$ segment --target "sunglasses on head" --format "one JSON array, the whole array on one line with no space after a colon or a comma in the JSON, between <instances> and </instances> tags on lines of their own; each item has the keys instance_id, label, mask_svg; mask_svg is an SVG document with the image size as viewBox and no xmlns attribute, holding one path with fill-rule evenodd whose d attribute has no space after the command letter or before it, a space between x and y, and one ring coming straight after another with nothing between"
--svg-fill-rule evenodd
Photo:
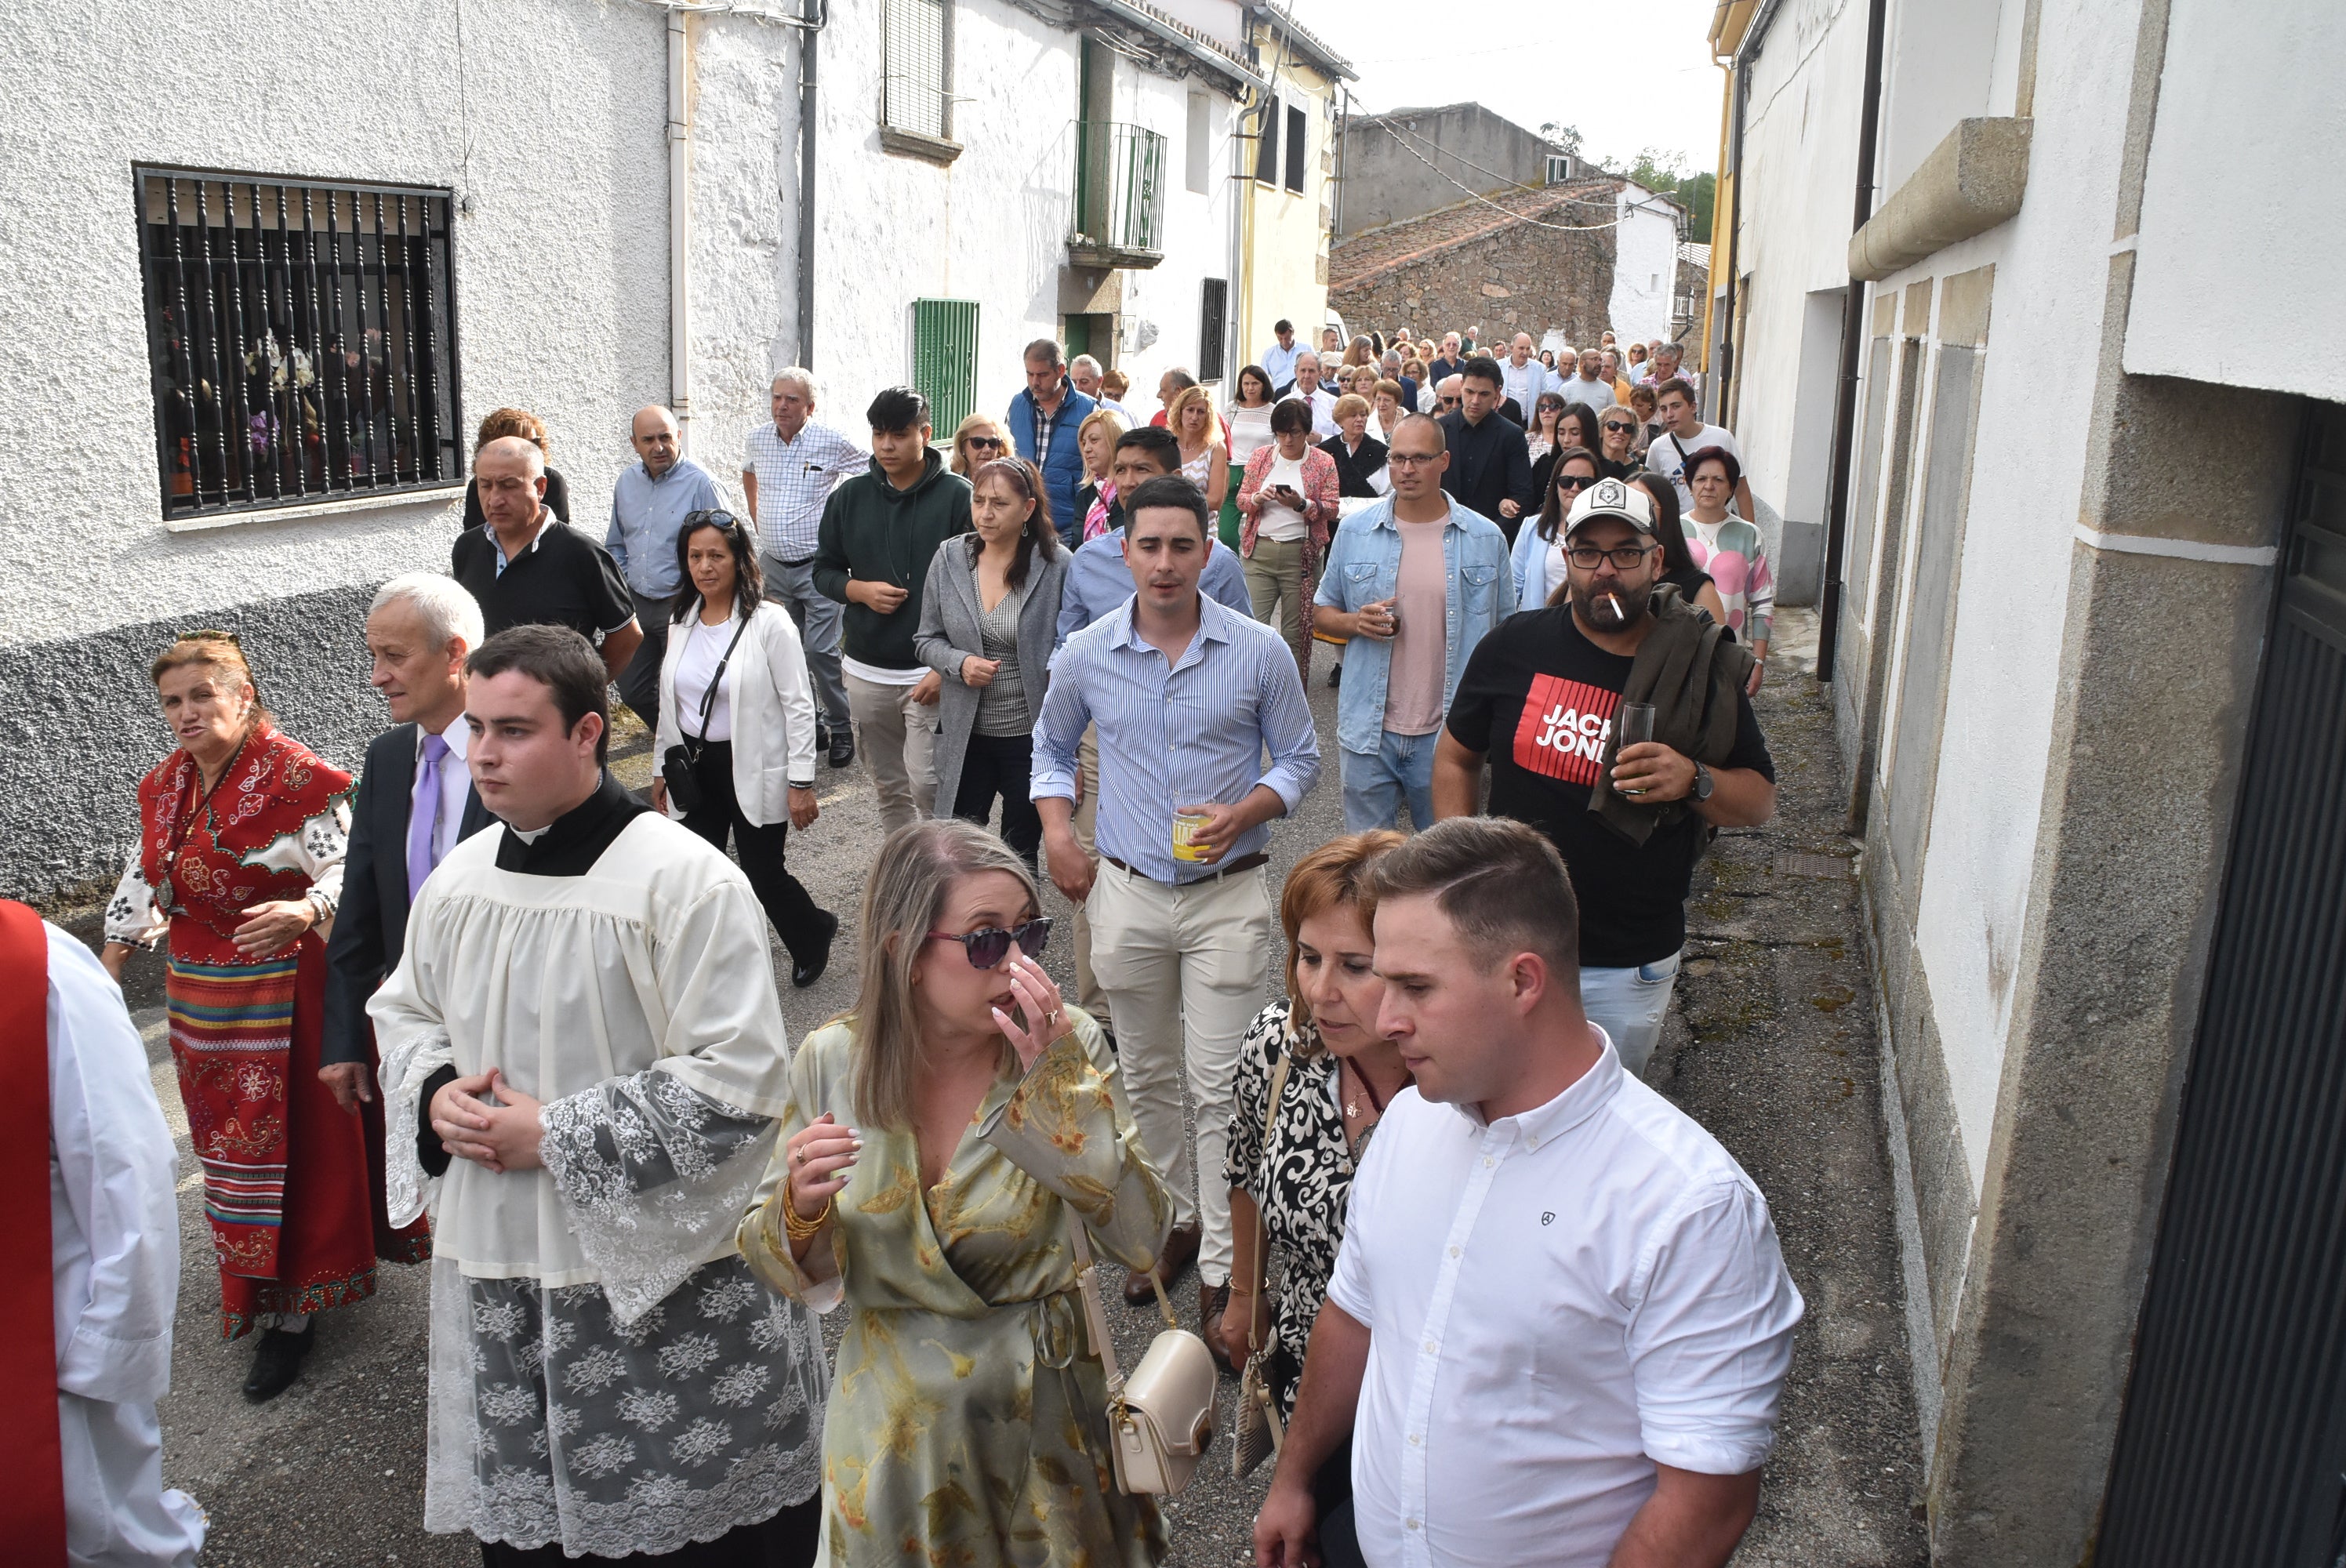
<instances>
[{"instance_id":1,"label":"sunglasses on head","mask_svg":"<svg viewBox=\"0 0 2346 1568\"><path fill-rule=\"evenodd\" d=\"M1046 945L1053 922L1051 917L1037 917L1009 929L988 927L963 934L933 931L926 932L928 939L961 942L972 968L983 971L997 967L1006 959L1014 941L1025 957L1037 959Z\"/></svg>"}]
</instances>

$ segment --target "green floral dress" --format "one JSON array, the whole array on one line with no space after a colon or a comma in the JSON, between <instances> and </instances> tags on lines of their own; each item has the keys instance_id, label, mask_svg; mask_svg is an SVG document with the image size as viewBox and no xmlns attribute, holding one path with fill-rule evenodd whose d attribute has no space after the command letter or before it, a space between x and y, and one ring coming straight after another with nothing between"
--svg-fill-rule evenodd
<instances>
[{"instance_id":1,"label":"green floral dress","mask_svg":"<svg viewBox=\"0 0 2346 1568\"><path fill-rule=\"evenodd\" d=\"M1087 1346L1065 1216L1070 1207L1089 1224L1096 1248L1137 1268L1152 1261L1172 1225L1172 1202L1141 1144L1112 1056L1093 1020L1071 1007L1076 1032L1051 1045L1021 1079L1005 1073L985 1096L938 1185L922 1191L915 1135L862 1125L853 1112L852 1020L813 1032L798 1047L768 1201L750 1212L740 1230L742 1255L770 1287L822 1312L844 1298L853 1312L838 1352L823 1441L829 1560L835 1564L1156 1565L1166 1554L1165 1531L1152 1499L1117 1492L1108 1444L1105 1373ZM864 1145L827 1236L840 1275L819 1286L790 1257L779 1201L787 1139L824 1112L861 1132Z\"/></svg>"}]
</instances>

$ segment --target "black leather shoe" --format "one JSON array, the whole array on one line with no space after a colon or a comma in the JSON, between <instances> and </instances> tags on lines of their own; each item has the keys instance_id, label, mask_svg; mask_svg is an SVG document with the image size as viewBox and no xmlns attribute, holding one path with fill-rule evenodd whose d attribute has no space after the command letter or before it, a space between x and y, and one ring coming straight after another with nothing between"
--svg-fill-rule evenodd
<instances>
[{"instance_id":1,"label":"black leather shoe","mask_svg":"<svg viewBox=\"0 0 2346 1568\"><path fill-rule=\"evenodd\" d=\"M246 1400L258 1404L272 1400L299 1380L302 1363L313 1345L316 1332L315 1328L295 1334L272 1328L262 1330L249 1376L241 1388Z\"/></svg>"},{"instance_id":2,"label":"black leather shoe","mask_svg":"<svg viewBox=\"0 0 2346 1568\"><path fill-rule=\"evenodd\" d=\"M835 769L842 769L853 762L855 752L852 733L850 728L842 725L832 729L829 737L828 758L829 765Z\"/></svg>"},{"instance_id":3,"label":"black leather shoe","mask_svg":"<svg viewBox=\"0 0 2346 1568\"><path fill-rule=\"evenodd\" d=\"M833 942L840 927L840 919L835 915L828 915L829 928L816 951L806 961L793 960L792 983L795 988L805 989L818 982L826 970Z\"/></svg>"},{"instance_id":4,"label":"black leather shoe","mask_svg":"<svg viewBox=\"0 0 2346 1568\"><path fill-rule=\"evenodd\" d=\"M1339 688L1341 684L1341 664L1338 663L1331 667L1329 674L1327 684L1331 688Z\"/></svg>"}]
</instances>

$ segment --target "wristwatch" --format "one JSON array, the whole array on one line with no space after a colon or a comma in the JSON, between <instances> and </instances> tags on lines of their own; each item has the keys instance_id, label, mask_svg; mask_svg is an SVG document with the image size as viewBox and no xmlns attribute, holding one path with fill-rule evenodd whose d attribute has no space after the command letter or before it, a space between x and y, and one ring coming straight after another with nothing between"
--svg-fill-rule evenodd
<instances>
[{"instance_id":1,"label":"wristwatch","mask_svg":"<svg viewBox=\"0 0 2346 1568\"><path fill-rule=\"evenodd\" d=\"M1711 797L1714 789L1714 780L1710 772L1705 765L1697 760L1694 765L1694 776L1689 790L1689 799L1696 803L1707 802Z\"/></svg>"}]
</instances>

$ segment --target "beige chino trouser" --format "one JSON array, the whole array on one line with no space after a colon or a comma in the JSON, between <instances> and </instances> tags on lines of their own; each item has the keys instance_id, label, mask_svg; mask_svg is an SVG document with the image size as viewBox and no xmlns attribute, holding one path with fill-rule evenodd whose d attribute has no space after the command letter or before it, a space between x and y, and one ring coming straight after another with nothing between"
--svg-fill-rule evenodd
<instances>
[{"instance_id":1,"label":"beige chino trouser","mask_svg":"<svg viewBox=\"0 0 2346 1568\"><path fill-rule=\"evenodd\" d=\"M1078 1005L1096 1021L1104 1030L1113 1033L1114 1027L1109 1002L1098 983L1092 961L1092 938L1087 903L1076 905L1073 920L1073 938ZM1099 789L1096 727L1086 727L1078 748L1082 799L1073 813L1071 828L1086 859L1096 860L1094 834Z\"/></svg>"},{"instance_id":2,"label":"beige chino trouser","mask_svg":"<svg viewBox=\"0 0 2346 1568\"><path fill-rule=\"evenodd\" d=\"M1118 1063L1144 1146L1167 1181L1179 1223L1200 1222L1199 1278L1211 1286L1228 1282L1233 1257L1226 1157L1239 1051L1246 1030L1264 1003L1270 948L1271 910L1264 871L1260 868L1176 888L1102 860L1088 901L1093 964L1117 1021ZM1184 1072L1196 1113L1195 1146L1184 1128L1182 1096Z\"/></svg>"},{"instance_id":3,"label":"beige chino trouser","mask_svg":"<svg viewBox=\"0 0 2346 1568\"><path fill-rule=\"evenodd\" d=\"M884 833L933 815L937 786L933 758L938 708L913 701L914 686L882 685L847 671L843 676L857 746L878 796Z\"/></svg>"}]
</instances>

